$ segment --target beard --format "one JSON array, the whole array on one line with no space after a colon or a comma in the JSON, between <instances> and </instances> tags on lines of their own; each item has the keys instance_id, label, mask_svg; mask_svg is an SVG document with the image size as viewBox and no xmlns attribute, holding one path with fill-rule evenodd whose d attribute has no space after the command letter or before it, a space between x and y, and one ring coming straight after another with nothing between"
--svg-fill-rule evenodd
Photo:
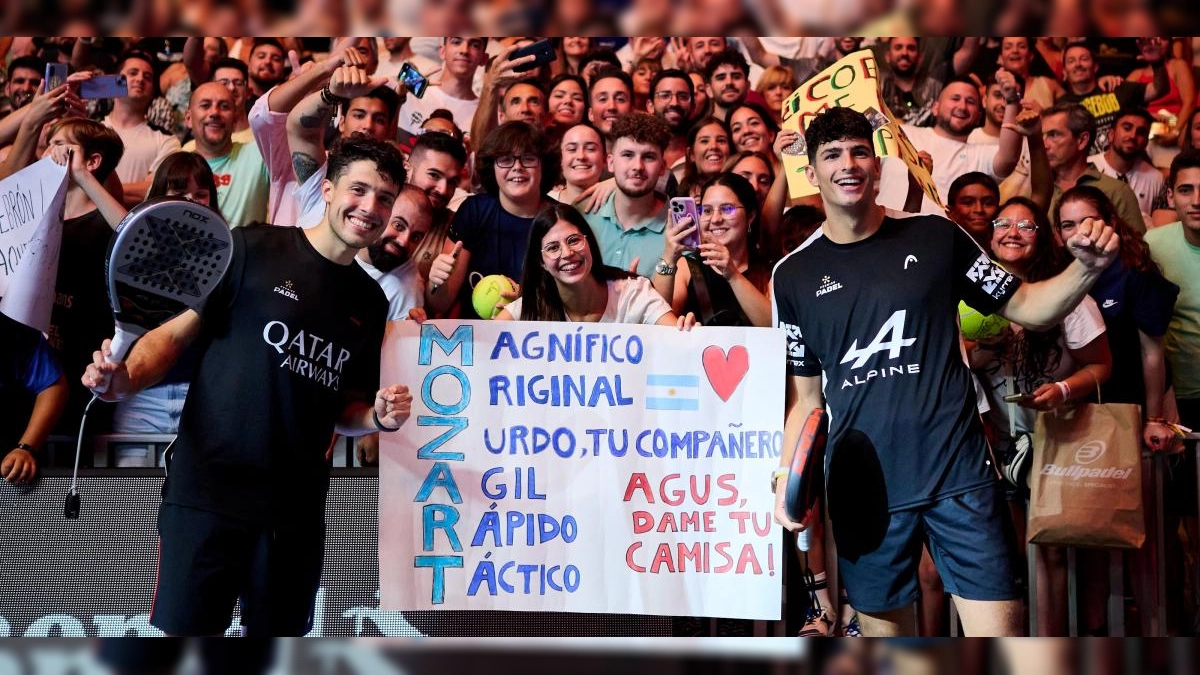
<instances>
[{"instance_id":1,"label":"beard","mask_svg":"<svg viewBox=\"0 0 1200 675\"><path fill-rule=\"evenodd\" d=\"M380 241L368 246L367 249L371 264L381 272L386 273L391 271L406 263L410 258L409 252L405 249L401 249L402 253L398 255L392 253L387 250L385 242Z\"/></svg>"}]
</instances>

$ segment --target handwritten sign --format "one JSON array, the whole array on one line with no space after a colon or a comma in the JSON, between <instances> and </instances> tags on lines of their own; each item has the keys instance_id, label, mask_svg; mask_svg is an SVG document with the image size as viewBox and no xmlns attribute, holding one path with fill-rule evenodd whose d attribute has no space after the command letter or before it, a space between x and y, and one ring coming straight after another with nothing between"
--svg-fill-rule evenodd
<instances>
[{"instance_id":1,"label":"handwritten sign","mask_svg":"<svg viewBox=\"0 0 1200 675\"><path fill-rule=\"evenodd\" d=\"M847 107L865 114L873 127L875 151L880 157L897 156L904 160L926 194L938 205L942 205L931 175L921 164L916 150L881 97L879 72L873 53L868 48L846 56L806 81L784 101L782 113L782 129L800 132L802 137L813 117L831 107ZM791 198L796 199L815 194L819 191L807 178L804 170L808 165L807 144L803 140L784 150L783 161Z\"/></svg>"},{"instance_id":2,"label":"handwritten sign","mask_svg":"<svg viewBox=\"0 0 1200 675\"><path fill-rule=\"evenodd\" d=\"M55 163L50 159L43 159L0 182L0 297L4 298L0 310L12 318L46 332L49 326L61 239L61 217L66 188L66 168Z\"/></svg>"},{"instance_id":3,"label":"handwritten sign","mask_svg":"<svg viewBox=\"0 0 1200 675\"><path fill-rule=\"evenodd\" d=\"M688 333L665 327L601 324L436 321L393 323L385 343L382 382L408 382L415 398L412 417L399 433L381 435L380 530L381 608L411 610L509 610L716 616L776 620L780 613L782 552L768 481L782 451L784 337L775 329L700 328Z\"/></svg>"}]
</instances>

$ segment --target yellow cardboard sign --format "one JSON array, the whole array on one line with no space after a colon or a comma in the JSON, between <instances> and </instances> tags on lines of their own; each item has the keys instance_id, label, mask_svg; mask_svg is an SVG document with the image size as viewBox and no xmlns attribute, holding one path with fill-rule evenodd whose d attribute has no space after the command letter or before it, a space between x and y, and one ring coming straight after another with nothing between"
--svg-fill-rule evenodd
<instances>
[{"instance_id":1,"label":"yellow cardboard sign","mask_svg":"<svg viewBox=\"0 0 1200 675\"><path fill-rule=\"evenodd\" d=\"M867 49L846 56L806 81L784 101L782 113L782 129L800 132L801 140L784 150L783 161L791 198L796 199L815 194L819 191L805 176L804 170L808 163L807 148L803 136L809 122L818 114L831 107L848 107L866 115L874 131L873 143L878 156L897 156L904 160L926 194L938 205L942 204L931 176L921 164L916 150L904 133L900 125L881 98L878 67L872 51Z\"/></svg>"}]
</instances>

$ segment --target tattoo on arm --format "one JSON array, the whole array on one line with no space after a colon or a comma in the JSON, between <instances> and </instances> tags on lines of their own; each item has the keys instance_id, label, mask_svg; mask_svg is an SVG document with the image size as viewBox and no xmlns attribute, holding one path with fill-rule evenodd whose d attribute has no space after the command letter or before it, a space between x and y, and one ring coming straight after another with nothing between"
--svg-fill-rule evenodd
<instances>
[{"instance_id":1,"label":"tattoo on arm","mask_svg":"<svg viewBox=\"0 0 1200 675\"><path fill-rule=\"evenodd\" d=\"M297 181L302 184L318 170L320 165L312 155L300 152L292 152L292 162Z\"/></svg>"}]
</instances>

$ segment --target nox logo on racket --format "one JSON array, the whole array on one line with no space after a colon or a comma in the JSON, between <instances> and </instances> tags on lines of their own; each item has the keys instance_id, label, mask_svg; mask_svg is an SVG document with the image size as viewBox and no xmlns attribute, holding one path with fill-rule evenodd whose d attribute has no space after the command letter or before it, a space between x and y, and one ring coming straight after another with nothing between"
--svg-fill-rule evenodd
<instances>
[{"instance_id":1,"label":"nox logo on racket","mask_svg":"<svg viewBox=\"0 0 1200 675\"><path fill-rule=\"evenodd\" d=\"M177 295L200 297L202 293L202 286L212 283L212 271L192 263L197 260L207 258L229 246L228 242L218 240L201 231L173 221L147 215L147 227L134 241L136 249L125 257L131 261L118 267L119 273L133 278L140 283Z\"/></svg>"}]
</instances>

